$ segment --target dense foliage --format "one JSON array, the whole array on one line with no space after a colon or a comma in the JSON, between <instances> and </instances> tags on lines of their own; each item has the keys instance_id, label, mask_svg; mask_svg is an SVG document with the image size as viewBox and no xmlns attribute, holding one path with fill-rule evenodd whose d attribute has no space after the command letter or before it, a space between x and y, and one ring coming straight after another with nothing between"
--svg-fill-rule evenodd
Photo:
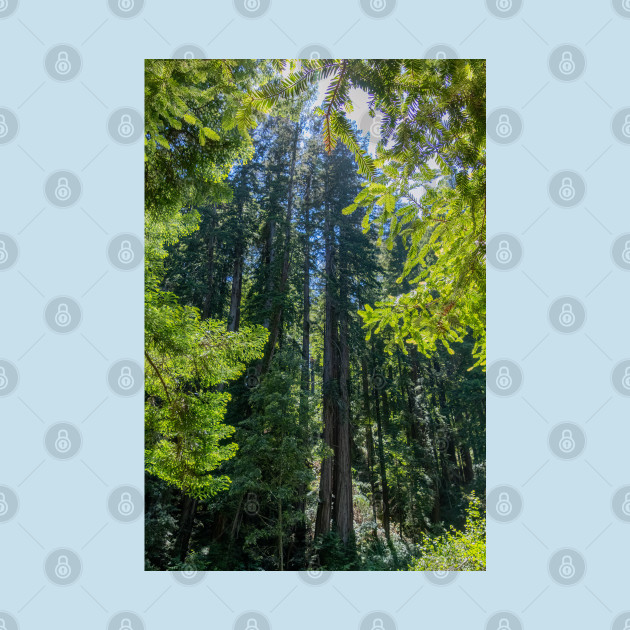
<instances>
[{"instance_id":1,"label":"dense foliage","mask_svg":"<svg viewBox=\"0 0 630 630\"><path fill-rule=\"evenodd\" d=\"M477 570L485 567L484 501L485 463L485 66L477 60L320 60L316 61L152 60L146 64L146 319L146 569L228 570L368 569ZM365 136L349 117L355 88L367 91L370 113L383 121L380 143L372 156ZM329 81L320 104L315 106L317 81Z\"/></svg>"}]
</instances>

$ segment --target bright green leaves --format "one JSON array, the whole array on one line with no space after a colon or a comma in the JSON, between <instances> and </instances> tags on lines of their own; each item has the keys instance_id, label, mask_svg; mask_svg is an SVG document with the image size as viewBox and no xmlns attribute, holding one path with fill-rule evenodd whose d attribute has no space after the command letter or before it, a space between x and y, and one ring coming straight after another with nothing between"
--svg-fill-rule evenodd
<instances>
[{"instance_id":1,"label":"bright green leaves","mask_svg":"<svg viewBox=\"0 0 630 630\"><path fill-rule=\"evenodd\" d=\"M425 536L418 548L420 557L409 566L407 570L424 571L482 571L486 569L486 526L485 515L481 501L472 492L466 515L465 531L458 531L452 527L443 535L437 538L432 538Z\"/></svg>"},{"instance_id":2,"label":"bright green leaves","mask_svg":"<svg viewBox=\"0 0 630 630\"><path fill-rule=\"evenodd\" d=\"M258 61L202 60L191 63L180 60L147 60L145 76L145 116L146 124L145 165L145 449L147 470L192 497L202 499L228 487L230 479L213 471L236 453L237 445L229 441L235 430L223 422L229 395L222 391L223 385L240 376L248 364L262 356L268 332L261 327L242 327L238 333L225 331L225 322L201 319L198 309L180 303L175 295L163 290L164 263L169 247L198 228L200 216L195 207L231 200L232 190L224 181L234 163L247 160L253 151L250 135L231 126L246 92L261 76L261 65ZM225 130L220 136L214 129Z\"/></svg>"},{"instance_id":3,"label":"bright green leaves","mask_svg":"<svg viewBox=\"0 0 630 630\"><path fill-rule=\"evenodd\" d=\"M178 304L176 296L157 290L146 293L145 336L145 389L147 396L145 421L146 431L146 469L196 499L210 496L229 484L229 479L222 477L216 478L212 473L221 463L236 453L237 445L224 443L233 433L233 428L222 423L229 395L220 391L219 386L236 378L243 373L247 364L261 357L269 332L260 326L243 328L238 332L227 333L223 322L200 319L198 309Z\"/></svg>"}]
</instances>

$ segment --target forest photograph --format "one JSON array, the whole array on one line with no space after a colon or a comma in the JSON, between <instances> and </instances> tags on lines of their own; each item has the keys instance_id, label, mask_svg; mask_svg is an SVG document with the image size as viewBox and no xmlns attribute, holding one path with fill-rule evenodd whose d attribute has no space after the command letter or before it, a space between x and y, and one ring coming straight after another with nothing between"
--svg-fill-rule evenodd
<instances>
[{"instance_id":1,"label":"forest photograph","mask_svg":"<svg viewBox=\"0 0 630 630\"><path fill-rule=\"evenodd\" d=\"M477 571L486 569L486 71L484 59L146 59L145 79L145 571Z\"/></svg>"}]
</instances>

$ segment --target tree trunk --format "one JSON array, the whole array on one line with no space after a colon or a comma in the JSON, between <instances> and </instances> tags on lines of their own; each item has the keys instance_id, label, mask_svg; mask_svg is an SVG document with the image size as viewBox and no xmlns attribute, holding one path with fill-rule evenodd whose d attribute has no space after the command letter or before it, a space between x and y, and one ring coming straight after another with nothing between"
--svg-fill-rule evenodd
<instances>
[{"instance_id":1,"label":"tree trunk","mask_svg":"<svg viewBox=\"0 0 630 630\"><path fill-rule=\"evenodd\" d=\"M390 542L390 522L389 499L389 492L387 483L386 466L385 458L382 426L379 399L379 390L374 387L374 392L376 416L377 425L378 449L382 492L383 512L383 525L387 541Z\"/></svg>"},{"instance_id":2,"label":"tree trunk","mask_svg":"<svg viewBox=\"0 0 630 630\"><path fill-rule=\"evenodd\" d=\"M353 530L353 507L351 457L351 429L349 411L349 394L348 390L349 378L348 318L345 292L346 288L345 275L344 270L340 269L341 294L340 299L340 333L339 337L340 353L339 385L340 395L338 403L339 411L339 417L335 458L337 464L336 469L335 501L336 507L336 530L342 540L346 545Z\"/></svg>"},{"instance_id":3,"label":"tree trunk","mask_svg":"<svg viewBox=\"0 0 630 630\"><path fill-rule=\"evenodd\" d=\"M291 159L288 189L287 208L285 222L284 249L280 282L278 290L278 302L273 306L269 327L270 332L266 350L263 359L261 373L265 374L269 369L278 338L283 310L283 302L287 289L290 264L290 240L292 224L293 202L293 183L295 171L296 155L300 129L300 122L296 122L295 127L291 152Z\"/></svg>"},{"instance_id":4,"label":"tree trunk","mask_svg":"<svg viewBox=\"0 0 630 630\"><path fill-rule=\"evenodd\" d=\"M183 562L187 558L197 504L197 500L192 498L185 494L183 498L178 535L175 542L175 553L176 557Z\"/></svg>"},{"instance_id":5,"label":"tree trunk","mask_svg":"<svg viewBox=\"0 0 630 630\"><path fill-rule=\"evenodd\" d=\"M215 230L216 224L216 215L213 211L210 229L210 235L208 245L207 265L208 269L207 274L207 282L206 293L204 299L202 313L202 318L205 319L209 318L212 311L212 307L214 266L214 253L216 242Z\"/></svg>"},{"instance_id":6,"label":"tree trunk","mask_svg":"<svg viewBox=\"0 0 630 630\"><path fill-rule=\"evenodd\" d=\"M329 208L326 201L324 230L325 236L325 311L323 383L323 441L326 448L333 449L339 408L337 404L338 392L338 379L337 362L335 358L337 343L337 323L336 310L333 289L334 256L333 227ZM319 500L316 518L315 532L316 536L329 533L332 514L333 468L333 455L328 455L323 458L321 465Z\"/></svg>"},{"instance_id":7,"label":"tree trunk","mask_svg":"<svg viewBox=\"0 0 630 630\"><path fill-rule=\"evenodd\" d=\"M370 410L369 386L367 360L363 356L361 360L362 374L362 383L364 406L365 429L366 435L366 456L368 475L371 491L371 500L374 524L374 530L376 533L377 525L376 492L373 468L374 450L372 428L372 419Z\"/></svg>"},{"instance_id":8,"label":"tree trunk","mask_svg":"<svg viewBox=\"0 0 630 630\"><path fill-rule=\"evenodd\" d=\"M243 263L243 254L244 246L240 223L242 221L243 207L241 202L239 209L239 233L237 236L237 241L235 246L230 307L228 318L228 331L235 332L239 330L240 324L240 312L242 289Z\"/></svg>"}]
</instances>

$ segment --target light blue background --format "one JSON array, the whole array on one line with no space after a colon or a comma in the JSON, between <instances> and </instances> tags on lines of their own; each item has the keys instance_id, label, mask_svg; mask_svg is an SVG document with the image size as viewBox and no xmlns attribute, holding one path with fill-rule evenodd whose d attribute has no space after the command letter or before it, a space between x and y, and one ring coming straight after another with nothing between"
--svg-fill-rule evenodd
<instances>
[{"instance_id":1,"label":"light blue background","mask_svg":"<svg viewBox=\"0 0 630 630\"><path fill-rule=\"evenodd\" d=\"M0 147L1 232L12 234L19 246L19 261L0 275L0 356L17 365L21 382L11 396L0 398L0 483L16 490L21 505L15 518L0 525L0 608L15 616L22 630L104 628L118 610L136 611L148 629L229 628L243 611L260 610L275 629L356 628L370 610L388 611L400 628L483 628L495 611L513 611L526 629L609 628L617 615L629 607L630 526L615 517L610 502L616 489L628 483L629 401L614 390L609 379L614 364L629 357L628 324L630 273L615 266L609 253L614 238L629 231L628 147L616 141L609 126L616 111L629 105L630 20L618 15L610 2L526 1L512 19L495 18L482 0L398 1L395 11L381 20L365 16L358 2L274 0L262 18L245 19L230 2L147 0L140 15L124 20L111 13L105 0L20 1L17 11L0 22L0 105L16 112L20 126L16 140ZM119 485L143 486L143 404L141 394L127 399L113 395L106 382L107 367L125 357L142 363L143 297L142 267L123 273L107 262L108 241L121 231L143 235L143 141L123 147L108 137L107 118L117 107L143 108L143 59L171 56L177 46L195 42L211 57L294 57L306 44L323 44L337 57L421 57L433 45L446 42L462 56L488 59L488 112L505 105L519 113L525 126L518 141L505 147L488 140L488 238L505 231L519 237L524 257L517 269L502 273L488 266L488 361L506 357L519 364L525 379L517 395L503 398L488 394L488 490L506 483L518 489L524 501L521 515L511 523L488 522L488 571L461 574L448 586L435 586L421 573L338 573L321 586L309 586L294 573L209 573L199 585L183 586L167 573L143 573L143 522L119 523L107 511L107 495ZM81 327L69 335L57 335L46 326L43 313L48 300L58 295L72 295L83 308ZM81 579L66 588L50 584L43 571L45 557L57 547L71 547L81 556ZM586 323L577 333L563 336L550 326L546 312L553 299L572 294L586 306ZM63 168L77 173L84 189L77 205L64 209L49 205L43 193L47 175ZM53 460L43 446L46 428L60 421L76 424L83 435L80 453L68 461ZM69 83L53 82L44 69L45 52L59 43L70 43L82 53L82 72ZM571 209L556 207L546 191L553 173L567 169L581 173L588 187L583 202ZM560 547L575 547L586 559L586 575L576 586L559 586L547 572L548 559ZM568 420L583 427L587 446L579 457L563 462L550 451L547 438L554 425ZM569 42L584 51L587 69L575 82L561 83L549 71L548 58L555 46Z\"/></svg>"}]
</instances>

